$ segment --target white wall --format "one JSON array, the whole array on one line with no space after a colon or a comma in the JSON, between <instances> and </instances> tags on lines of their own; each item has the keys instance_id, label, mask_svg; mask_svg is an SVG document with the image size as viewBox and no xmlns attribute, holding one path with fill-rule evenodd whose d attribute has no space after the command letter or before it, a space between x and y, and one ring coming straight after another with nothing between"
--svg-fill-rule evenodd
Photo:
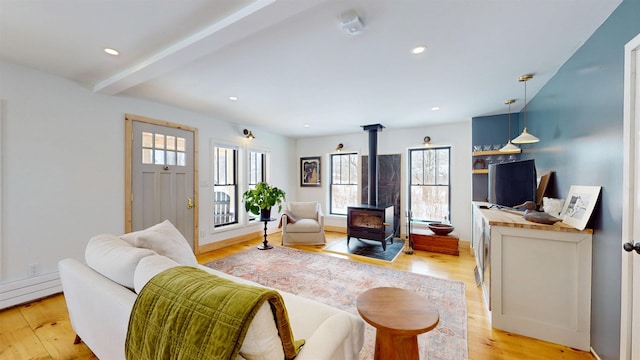
<instances>
[{"instance_id":1,"label":"white wall","mask_svg":"<svg viewBox=\"0 0 640 360\"><path fill-rule=\"evenodd\" d=\"M221 139L232 143L243 144L242 129L248 127L258 136L252 146L270 150L273 162L272 181L288 193L295 193L295 141L251 126L236 125L229 122L151 102L122 97L96 94L75 83L34 70L8 63L0 62L0 99L2 103L1 162L2 223L0 241L0 304L8 284L28 279L28 264L38 263L41 275L57 273L57 261L67 257L84 259L84 248L90 237L100 233L121 234L124 229L124 114L130 113L186 125L198 128L199 146L200 215L199 219L201 230L205 232L200 245L256 230L244 227L225 233L209 233L209 219L211 167L210 147L211 139Z\"/></svg>"},{"instance_id":2,"label":"white wall","mask_svg":"<svg viewBox=\"0 0 640 360\"><path fill-rule=\"evenodd\" d=\"M406 164L407 152L409 148L421 146L424 136L430 136L432 145L451 145L451 221L462 240L470 241L471 234L471 119L451 124L394 130L386 128L378 133L378 155L395 154L402 154L402 168L401 221L404 225L404 211L406 207L406 197L407 175ZM296 196L299 201L321 201L324 212L328 214L329 204L329 154L333 153L338 143L343 143L344 147L343 151L355 151L363 155L368 155L368 133L361 129L354 129L354 133L343 135L308 138L297 140L297 152L299 157L322 156L322 186L315 188L298 186ZM326 216L326 225L346 227L346 216ZM299 158L297 166L299 172ZM402 231L406 230L401 226Z\"/></svg>"},{"instance_id":3,"label":"white wall","mask_svg":"<svg viewBox=\"0 0 640 360\"><path fill-rule=\"evenodd\" d=\"M270 151L272 161L271 182L284 190L289 200L319 200L327 210L328 169L327 154L332 153L339 142L344 143L345 149L368 153L368 134L358 128L346 135L294 140L251 126L237 125L227 121L151 102L122 97L96 94L81 85L35 70L0 61L0 97L2 122L0 136L2 169L0 180L1 205L0 250L0 308L6 305L9 298L26 287L35 286L38 278L60 288L57 279L57 261L69 257L83 260L85 246L90 237L100 233L121 234L124 229L124 114L130 113L198 128L200 230L200 246L258 230L261 224L237 227L231 230L211 232L209 226L211 170L211 143L219 140L244 147L248 144L242 136L242 129L248 127L256 136L249 146ZM431 136L434 144L452 145L452 220L462 239L470 239L471 158L470 153L470 120L450 125L398 130L385 129L378 135L379 154L401 154L404 160L408 146L419 146L425 134ZM323 186L318 188L303 188L299 186L299 157L323 155ZM331 225L345 226L345 217L331 217L326 222ZM29 264L39 263L37 276L29 277ZM29 301L46 293L26 293L22 301Z\"/></svg>"}]
</instances>

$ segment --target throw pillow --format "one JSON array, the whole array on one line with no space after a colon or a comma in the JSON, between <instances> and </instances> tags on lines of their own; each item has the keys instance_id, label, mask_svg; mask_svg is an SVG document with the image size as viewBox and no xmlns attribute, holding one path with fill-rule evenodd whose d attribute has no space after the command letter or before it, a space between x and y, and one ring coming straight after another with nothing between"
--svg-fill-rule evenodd
<instances>
[{"instance_id":1,"label":"throw pillow","mask_svg":"<svg viewBox=\"0 0 640 360\"><path fill-rule=\"evenodd\" d=\"M197 266L198 262L192 250L184 236L178 230L168 219L161 223L144 230L123 235L122 238L128 241L132 240L135 246L141 248L145 248L153 250L159 254L166 256L182 265L193 266Z\"/></svg>"},{"instance_id":2,"label":"throw pillow","mask_svg":"<svg viewBox=\"0 0 640 360\"><path fill-rule=\"evenodd\" d=\"M146 257L157 255L153 250L147 249L137 248L126 242L114 235L107 234L103 234L92 237L89 241L85 250L85 260L88 266L104 276L119 284L128 288L134 288L134 272L140 260Z\"/></svg>"},{"instance_id":3,"label":"throw pillow","mask_svg":"<svg viewBox=\"0 0 640 360\"><path fill-rule=\"evenodd\" d=\"M163 226L164 222L162 222L149 227L145 229L121 235L120 238L126 241L132 245L133 246L135 246L136 240L139 236L147 233L155 231ZM167 219L165 222L169 222L170 223Z\"/></svg>"}]
</instances>

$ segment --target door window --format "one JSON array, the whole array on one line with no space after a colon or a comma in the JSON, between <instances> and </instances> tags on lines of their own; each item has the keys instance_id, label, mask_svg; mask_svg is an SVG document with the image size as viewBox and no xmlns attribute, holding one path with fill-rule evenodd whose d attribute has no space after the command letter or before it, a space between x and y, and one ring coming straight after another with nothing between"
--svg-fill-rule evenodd
<instances>
[{"instance_id":1,"label":"door window","mask_svg":"<svg viewBox=\"0 0 640 360\"><path fill-rule=\"evenodd\" d=\"M186 139L182 137L178 137L159 133L142 132L142 164L149 164L179 166L186 166Z\"/></svg>"}]
</instances>

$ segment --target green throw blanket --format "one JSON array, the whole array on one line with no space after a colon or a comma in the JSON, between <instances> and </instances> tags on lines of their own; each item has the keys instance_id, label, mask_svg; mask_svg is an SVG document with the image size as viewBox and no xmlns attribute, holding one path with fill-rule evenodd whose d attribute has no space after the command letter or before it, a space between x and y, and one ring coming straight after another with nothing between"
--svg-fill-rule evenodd
<instances>
[{"instance_id":1,"label":"green throw blanket","mask_svg":"<svg viewBox=\"0 0 640 360\"><path fill-rule=\"evenodd\" d=\"M283 346L286 359L294 359L305 340L294 341L283 300L279 293L274 290L241 284L216 276L192 267L180 266L163 271L151 279L139 293L135 302L129 322L125 348L126 359L133 360L169 359L174 360L235 359L238 355L250 323L264 301L269 301Z\"/></svg>"}]
</instances>

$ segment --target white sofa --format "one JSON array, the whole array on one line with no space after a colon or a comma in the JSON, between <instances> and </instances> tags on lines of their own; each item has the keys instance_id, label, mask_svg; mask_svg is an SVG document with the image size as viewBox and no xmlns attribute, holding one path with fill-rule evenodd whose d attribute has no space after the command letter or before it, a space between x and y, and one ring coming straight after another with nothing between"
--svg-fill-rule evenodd
<instances>
[{"instance_id":1,"label":"white sofa","mask_svg":"<svg viewBox=\"0 0 640 360\"><path fill-rule=\"evenodd\" d=\"M89 241L85 254L86 264L74 259L65 259L59 262L59 270L71 324L76 334L100 359L109 360L125 359L125 342L129 319L137 294L151 277L169 267L183 265L195 266L212 274L239 282L260 286L255 283L220 272L198 264L186 241L169 222L165 222L143 231L118 236L106 234L95 236ZM305 339L306 343L296 358L300 360L310 359L321 360L357 359L364 340L364 322L358 317L345 311L292 294L279 291L285 303L294 337L298 339ZM271 312L266 302L252 321L237 359L282 359L282 348ZM176 242L175 237L182 238Z\"/></svg>"}]
</instances>

